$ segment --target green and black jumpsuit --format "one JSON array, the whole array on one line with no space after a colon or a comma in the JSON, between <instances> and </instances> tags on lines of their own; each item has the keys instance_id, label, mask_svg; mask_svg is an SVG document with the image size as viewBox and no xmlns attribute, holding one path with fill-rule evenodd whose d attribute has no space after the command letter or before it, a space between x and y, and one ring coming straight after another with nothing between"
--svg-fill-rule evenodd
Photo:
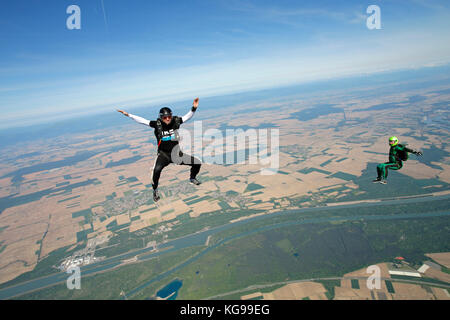
<instances>
[{"instance_id":1,"label":"green and black jumpsuit","mask_svg":"<svg viewBox=\"0 0 450 320\"><path fill-rule=\"evenodd\" d=\"M416 153L414 150L410 149L403 145L399 144L395 145L397 146L391 146L389 152L389 161L385 163L379 164L377 167L377 171L378 175L377 179L386 179L388 175L388 170L390 169L394 170L398 170L402 168L403 167L403 163L401 159L400 158L400 153L405 151L409 153Z\"/></svg>"}]
</instances>

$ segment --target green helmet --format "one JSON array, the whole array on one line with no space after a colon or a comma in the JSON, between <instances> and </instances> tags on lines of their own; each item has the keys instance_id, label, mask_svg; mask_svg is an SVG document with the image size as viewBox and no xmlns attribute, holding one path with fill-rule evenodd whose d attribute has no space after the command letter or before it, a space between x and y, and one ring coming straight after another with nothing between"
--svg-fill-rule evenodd
<instances>
[{"instance_id":1,"label":"green helmet","mask_svg":"<svg viewBox=\"0 0 450 320\"><path fill-rule=\"evenodd\" d=\"M398 143L398 138L394 136L393 136L389 138L389 144L392 146L396 146Z\"/></svg>"}]
</instances>

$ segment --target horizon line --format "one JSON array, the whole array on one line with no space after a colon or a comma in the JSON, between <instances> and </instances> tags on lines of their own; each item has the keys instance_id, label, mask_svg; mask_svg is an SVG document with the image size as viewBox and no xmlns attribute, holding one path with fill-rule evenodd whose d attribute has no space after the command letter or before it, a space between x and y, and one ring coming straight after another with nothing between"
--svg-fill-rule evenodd
<instances>
[{"instance_id":1,"label":"horizon line","mask_svg":"<svg viewBox=\"0 0 450 320\"><path fill-rule=\"evenodd\" d=\"M178 99L162 98L150 99L146 102L136 104L136 101L141 101L144 99L136 100L131 100L115 103L110 108L103 107L97 111L85 110L78 112L63 112L47 120L47 116L39 120L30 120L25 122L21 121L18 123L14 122L13 124L4 126L0 123L0 132L5 132L9 130L19 129L29 127L28 121L39 126L61 123L73 119L80 119L85 118L89 115L105 115L115 111L127 102L131 102L129 109L134 110L138 110L144 108L157 108L169 104L178 104L191 99L185 95L181 95ZM443 62L430 65L426 65L415 67L381 70L376 70L369 72L363 72L356 74L346 74L333 77L326 77L318 79L303 81L293 81L289 83L280 85L263 85L252 88L248 88L243 90L236 90L213 93L205 95L202 99L211 99L243 94L254 93L267 90L274 90L292 87L298 87L329 82L335 82L347 79L381 75L386 75L405 72L429 69L428 70L450 67L450 62ZM236 106L238 103L233 103L229 106ZM92 106L93 109L101 105ZM199 96L201 100L203 97Z\"/></svg>"}]
</instances>

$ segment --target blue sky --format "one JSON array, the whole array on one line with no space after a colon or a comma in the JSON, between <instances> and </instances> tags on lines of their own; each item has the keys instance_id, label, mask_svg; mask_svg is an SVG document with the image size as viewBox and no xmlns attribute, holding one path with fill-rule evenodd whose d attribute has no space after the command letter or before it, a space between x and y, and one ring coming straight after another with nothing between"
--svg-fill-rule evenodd
<instances>
[{"instance_id":1,"label":"blue sky","mask_svg":"<svg viewBox=\"0 0 450 320\"><path fill-rule=\"evenodd\" d=\"M124 109L185 99L223 94L361 74L447 64L450 60L450 3L446 1L407 0L371 1L338 1L192 0L188 1L88 0L19 0L3 2L0 13L0 109L2 113L0 128L88 113L96 114L120 106ZM81 9L81 30L67 30L66 25L66 7L76 3ZM369 30L366 26L366 8L373 3L381 8L381 30Z\"/></svg>"}]
</instances>

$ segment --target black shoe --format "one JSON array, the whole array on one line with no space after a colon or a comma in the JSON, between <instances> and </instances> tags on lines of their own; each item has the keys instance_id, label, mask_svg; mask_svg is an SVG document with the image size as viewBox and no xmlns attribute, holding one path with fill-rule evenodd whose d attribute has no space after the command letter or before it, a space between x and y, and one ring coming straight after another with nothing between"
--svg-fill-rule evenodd
<instances>
[{"instance_id":1,"label":"black shoe","mask_svg":"<svg viewBox=\"0 0 450 320\"><path fill-rule=\"evenodd\" d=\"M372 181L373 183L377 183L381 182L381 178L378 178Z\"/></svg>"},{"instance_id":2,"label":"black shoe","mask_svg":"<svg viewBox=\"0 0 450 320\"><path fill-rule=\"evenodd\" d=\"M153 198L154 202L158 202L156 201L160 200L160 197L156 188L155 190L154 188L153 193Z\"/></svg>"},{"instance_id":3,"label":"black shoe","mask_svg":"<svg viewBox=\"0 0 450 320\"><path fill-rule=\"evenodd\" d=\"M200 182L195 178L191 178L190 181L192 184L199 185L202 183Z\"/></svg>"}]
</instances>

